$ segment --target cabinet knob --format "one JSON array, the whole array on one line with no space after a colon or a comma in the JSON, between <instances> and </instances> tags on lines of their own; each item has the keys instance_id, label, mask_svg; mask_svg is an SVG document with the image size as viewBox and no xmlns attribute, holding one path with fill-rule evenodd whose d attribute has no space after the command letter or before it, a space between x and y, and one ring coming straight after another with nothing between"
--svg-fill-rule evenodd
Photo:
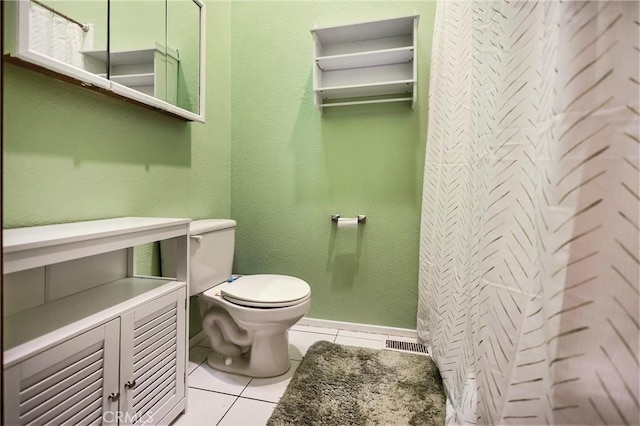
<instances>
[{"instance_id":1,"label":"cabinet knob","mask_svg":"<svg viewBox=\"0 0 640 426\"><path fill-rule=\"evenodd\" d=\"M132 381L128 381L124 384L125 388L129 389L133 389L136 385L136 381L134 380Z\"/></svg>"},{"instance_id":2,"label":"cabinet knob","mask_svg":"<svg viewBox=\"0 0 640 426\"><path fill-rule=\"evenodd\" d=\"M119 399L120 393L117 393L113 392L108 396L109 400L116 402L114 401L117 401Z\"/></svg>"}]
</instances>

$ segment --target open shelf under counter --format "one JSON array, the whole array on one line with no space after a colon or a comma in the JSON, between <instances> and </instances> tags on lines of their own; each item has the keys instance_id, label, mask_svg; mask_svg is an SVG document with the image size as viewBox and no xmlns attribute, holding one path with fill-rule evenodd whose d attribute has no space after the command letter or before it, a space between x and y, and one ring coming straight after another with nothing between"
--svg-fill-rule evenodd
<instances>
[{"instance_id":1,"label":"open shelf under counter","mask_svg":"<svg viewBox=\"0 0 640 426\"><path fill-rule=\"evenodd\" d=\"M3 329L4 363L6 367L21 361L31 353L51 347L63 337L67 339L116 317L122 313L135 307L144 301L153 299L185 286L185 283L168 278L142 277L128 277L108 283L7 316L3 320Z\"/></svg>"}]
</instances>

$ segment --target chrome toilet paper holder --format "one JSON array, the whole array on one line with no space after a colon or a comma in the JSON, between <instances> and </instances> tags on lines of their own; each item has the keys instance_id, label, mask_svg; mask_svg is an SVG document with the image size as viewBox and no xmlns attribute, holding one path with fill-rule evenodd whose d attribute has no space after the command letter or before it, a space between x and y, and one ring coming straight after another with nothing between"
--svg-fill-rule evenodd
<instances>
[{"instance_id":1,"label":"chrome toilet paper holder","mask_svg":"<svg viewBox=\"0 0 640 426\"><path fill-rule=\"evenodd\" d=\"M358 224L362 224L366 223L366 215L357 215L356 217ZM340 214L332 214L331 216L331 220L332 222L337 224L340 217Z\"/></svg>"}]
</instances>

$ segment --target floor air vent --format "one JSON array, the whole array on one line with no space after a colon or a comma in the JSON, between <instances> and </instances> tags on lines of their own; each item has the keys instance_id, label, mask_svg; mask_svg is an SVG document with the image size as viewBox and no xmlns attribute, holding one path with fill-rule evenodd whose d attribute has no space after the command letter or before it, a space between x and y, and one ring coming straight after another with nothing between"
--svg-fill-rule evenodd
<instances>
[{"instance_id":1,"label":"floor air vent","mask_svg":"<svg viewBox=\"0 0 640 426\"><path fill-rule=\"evenodd\" d=\"M394 340L386 339L385 349L397 350L402 351L417 353L428 354L428 351L426 346L419 343Z\"/></svg>"}]
</instances>

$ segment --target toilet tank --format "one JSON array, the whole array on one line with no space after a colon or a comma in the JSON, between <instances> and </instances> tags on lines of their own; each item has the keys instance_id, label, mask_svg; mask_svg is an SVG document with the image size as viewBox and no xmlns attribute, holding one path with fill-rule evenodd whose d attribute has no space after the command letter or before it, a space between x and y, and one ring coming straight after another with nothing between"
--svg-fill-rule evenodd
<instances>
[{"instance_id":1,"label":"toilet tank","mask_svg":"<svg viewBox=\"0 0 640 426\"><path fill-rule=\"evenodd\" d=\"M223 282L231 275L233 262L236 221L228 219L207 219L190 222L190 295L195 295ZM175 241L169 240L161 242L162 275L175 278L175 267L168 260L174 258L173 256L164 256L175 249Z\"/></svg>"}]
</instances>

